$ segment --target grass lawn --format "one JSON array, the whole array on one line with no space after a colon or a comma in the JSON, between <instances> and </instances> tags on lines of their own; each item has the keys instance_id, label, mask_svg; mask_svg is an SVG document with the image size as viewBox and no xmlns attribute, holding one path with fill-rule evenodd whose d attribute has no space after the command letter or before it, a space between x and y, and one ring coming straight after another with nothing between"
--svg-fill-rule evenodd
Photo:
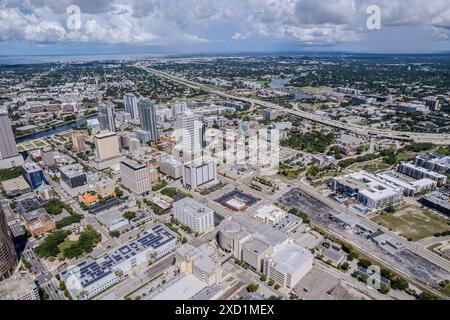
<instances>
[{"instance_id":1,"label":"grass lawn","mask_svg":"<svg viewBox=\"0 0 450 320\"><path fill-rule=\"evenodd\" d=\"M65 241L58 245L59 250L62 252L64 251L64 249L70 246L77 241L72 241L68 239L65 240Z\"/></svg>"},{"instance_id":2,"label":"grass lawn","mask_svg":"<svg viewBox=\"0 0 450 320\"><path fill-rule=\"evenodd\" d=\"M349 170L357 171L364 170L373 173L386 170L391 167L391 166L385 163L380 159L376 159L369 161L356 163L352 165L347 168Z\"/></svg>"},{"instance_id":3,"label":"grass lawn","mask_svg":"<svg viewBox=\"0 0 450 320\"><path fill-rule=\"evenodd\" d=\"M382 225L400 234L406 238L411 238L412 241L416 241L433 235L433 234L445 231L449 229L449 226L446 219L432 213L432 212L413 206L407 206L393 213L387 213L378 216L372 219L373 221Z\"/></svg>"},{"instance_id":4,"label":"grass lawn","mask_svg":"<svg viewBox=\"0 0 450 320\"><path fill-rule=\"evenodd\" d=\"M408 152L403 152L399 153L396 157L397 161L408 161L415 157L414 156L412 153Z\"/></svg>"},{"instance_id":5,"label":"grass lawn","mask_svg":"<svg viewBox=\"0 0 450 320\"><path fill-rule=\"evenodd\" d=\"M46 146L46 143L43 142L39 140L35 142L35 145L39 147L43 147Z\"/></svg>"}]
</instances>

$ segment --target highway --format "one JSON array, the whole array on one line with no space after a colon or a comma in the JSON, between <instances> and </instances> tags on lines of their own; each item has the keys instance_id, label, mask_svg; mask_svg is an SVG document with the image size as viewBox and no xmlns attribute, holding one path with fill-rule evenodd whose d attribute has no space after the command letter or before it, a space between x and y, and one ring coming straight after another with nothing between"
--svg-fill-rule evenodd
<instances>
[{"instance_id":1,"label":"highway","mask_svg":"<svg viewBox=\"0 0 450 320\"><path fill-rule=\"evenodd\" d=\"M450 145L450 134L435 134L427 133L405 132L380 129L373 129L363 126L336 121L329 118L303 111L284 108L277 104L265 101L243 97L235 96L211 87L184 79L176 77L168 73L146 67L138 63L137 66L149 72L164 78L184 85L191 88L204 91L221 97L249 103L253 105L257 105L270 109L279 110L298 117L340 129L353 132L357 134L376 137L391 139L395 140L412 141L419 143L432 143L436 145Z\"/></svg>"}]
</instances>

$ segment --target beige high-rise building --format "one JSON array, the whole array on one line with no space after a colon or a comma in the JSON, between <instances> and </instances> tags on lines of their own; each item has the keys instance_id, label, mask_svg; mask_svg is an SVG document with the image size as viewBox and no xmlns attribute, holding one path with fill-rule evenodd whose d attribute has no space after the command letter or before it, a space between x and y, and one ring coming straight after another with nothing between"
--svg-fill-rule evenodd
<instances>
[{"instance_id":1,"label":"beige high-rise building","mask_svg":"<svg viewBox=\"0 0 450 320\"><path fill-rule=\"evenodd\" d=\"M108 132L106 133L101 133L94 136L94 141L96 149L96 158L99 160L105 160L116 157L120 155L119 142L117 134L112 132Z\"/></svg>"},{"instance_id":2,"label":"beige high-rise building","mask_svg":"<svg viewBox=\"0 0 450 320\"><path fill-rule=\"evenodd\" d=\"M82 133L78 132L73 132L72 135L72 142L73 146L72 148L74 152L83 152L86 150L85 141L85 137Z\"/></svg>"},{"instance_id":3,"label":"beige high-rise building","mask_svg":"<svg viewBox=\"0 0 450 320\"><path fill-rule=\"evenodd\" d=\"M117 165L125 158L120 152L119 139L116 133L112 132L103 132L93 136L96 150L96 156L94 161L94 165L97 170L103 170Z\"/></svg>"},{"instance_id":4,"label":"beige high-rise building","mask_svg":"<svg viewBox=\"0 0 450 320\"><path fill-rule=\"evenodd\" d=\"M127 160L120 162L120 171L121 175L122 183L134 193L137 194L144 194L150 191L152 184L158 181L159 177L158 171L154 167L150 166L143 165L131 160Z\"/></svg>"}]
</instances>

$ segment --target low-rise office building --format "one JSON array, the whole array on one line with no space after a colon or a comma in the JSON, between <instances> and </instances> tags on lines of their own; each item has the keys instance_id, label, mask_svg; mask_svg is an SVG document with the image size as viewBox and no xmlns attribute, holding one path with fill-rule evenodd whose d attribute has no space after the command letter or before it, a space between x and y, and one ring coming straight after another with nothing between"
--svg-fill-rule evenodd
<instances>
[{"instance_id":1,"label":"low-rise office building","mask_svg":"<svg viewBox=\"0 0 450 320\"><path fill-rule=\"evenodd\" d=\"M60 173L61 177L60 182L61 188L70 196L75 198L75 197L86 192L88 187L87 180L87 176L83 168L80 164L74 164L59 168Z\"/></svg>"},{"instance_id":2,"label":"low-rise office building","mask_svg":"<svg viewBox=\"0 0 450 320\"><path fill-rule=\"evenodd\" d=\"M165 175L171 178L176 180L181 178L182 176L182 169L183 165L175 159L169 158L170 159L165 159L160 162L160 172Z\"/></svg>"},{"instance_id":3,"label":"low-rise office building","mask_svg":"<svg viewBox=\"0 0 450 320\"><path fill-rule=\"evenodd\" d=\"M221 275L222 271L218 257L217 249L205 243L197 247L190 244L186 244L176 250L175 255L177 265L182 273L192 274L197 278L208 285L219 284L221 280Z\"/></svg>"},{"instance_id":4,"label":"low-rise office building","mask_svg":"<svg viewBox=\"0 0 450 320\"><path fill-rule=\"evenodd\" d=\"M255 217L264 223L272 225L275 225L282 221L288 214L287 212L273 205L267 205L258 209L256 214Z\"/></svg>"},{"instance_id":5,"label":"low-rise office building","mask_svg":"<svg viewBox=\"0 0 450 320\"><path fill-rule=\"evenodd\" d=\"M33 189L34 190L45 183L45 179L43 171L38 165L29 163L26 163L23 167L25 171L25 175L26 179Z\"/></svg>"}]
</instances>

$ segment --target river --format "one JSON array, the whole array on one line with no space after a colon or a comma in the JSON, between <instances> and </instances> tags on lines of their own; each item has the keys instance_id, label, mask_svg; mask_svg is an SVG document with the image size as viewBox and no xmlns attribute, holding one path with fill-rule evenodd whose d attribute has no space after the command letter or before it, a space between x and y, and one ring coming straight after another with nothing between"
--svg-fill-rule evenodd
<instances>
[{"instance_id":1,"label":"river","mask_svg":"<svg viewBox=\"0 0 450 320\"><path fill-rule=\"evenodd\" d=\"M285 91L287 83L288 84L293 78L291 77L287 77L289 78L278 78L274 79L269 83L269 87L275 90ZM294 94L294 98L293 98L288 101L293 102L304 99L312 99L315 97L301 92L297 91L294 89L287 91Z\"/></svg>"},{"instance_id":2,"label":"river","mask_svg":"<svg viewBox=\"0 0 450 320\"><path fill-rule=\"evenodd\" d=\"M97 118L97 114L93 114L86 117L81 118L73 122L72 122L58 126L53 129L53 128L41 131L25 136L16 139L16 144L19 144L25 142L42 138L53 135L72 129L77 128L85 124L87 120Z\"/></svg>"}]
</instances>

